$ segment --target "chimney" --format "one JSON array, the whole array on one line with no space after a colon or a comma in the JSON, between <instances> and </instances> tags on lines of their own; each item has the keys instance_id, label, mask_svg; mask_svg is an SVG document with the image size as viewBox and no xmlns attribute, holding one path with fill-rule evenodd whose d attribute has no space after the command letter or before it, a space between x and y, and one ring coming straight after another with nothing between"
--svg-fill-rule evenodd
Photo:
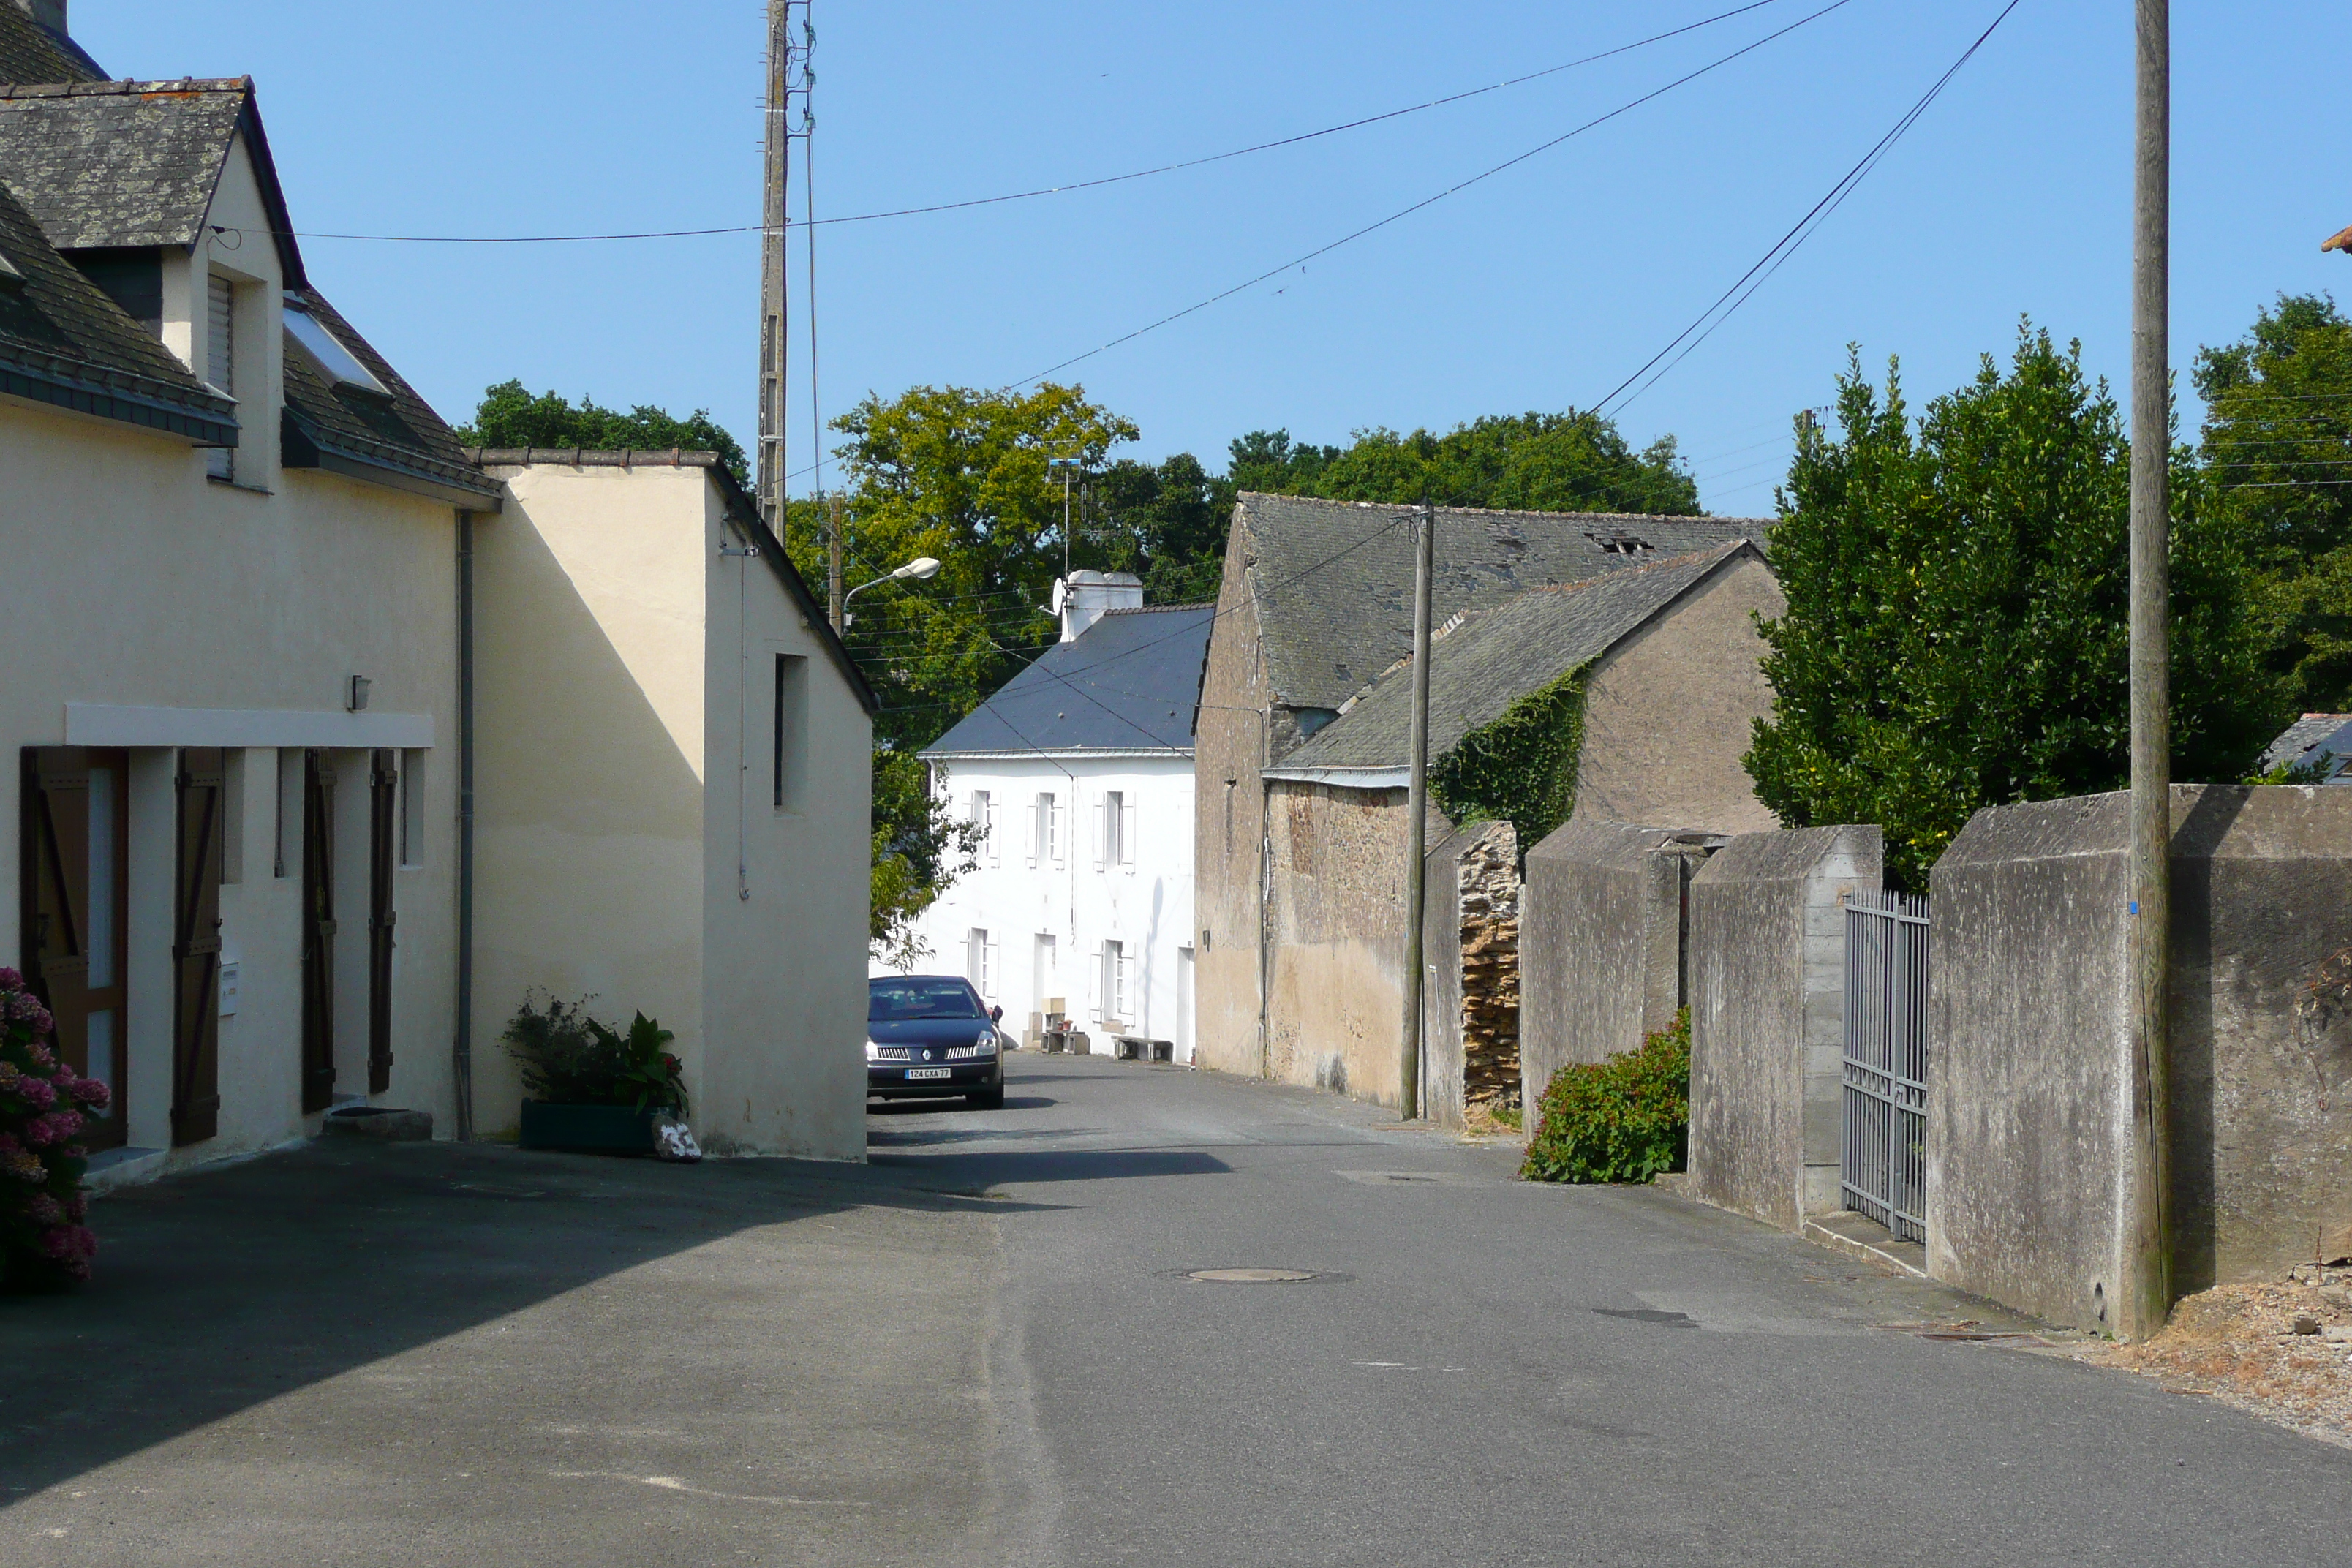
<instances>
[{"instance_id":1,"label":"chimney","mask_svg":"<svg viewBox=\"0 0 2352 1568\"><path fill-rule=\"evenodd\" d=\"M1061 642L1076 640L1108 610L1142 607L1143 589L1139 579L1129 574L1080 570L1055 583L1053 607L1061 619Z\"/></svg>"},{"instance_id":2,"label":"chimney","mask_svg":"<svg viewBox=\"0 0 2352 1568\"><path fill-rule=\"evenodd\" d=\"M68 36L68 0L26 0L26 5L34 22L61 37Z\"/></svg>"}]
</instances>

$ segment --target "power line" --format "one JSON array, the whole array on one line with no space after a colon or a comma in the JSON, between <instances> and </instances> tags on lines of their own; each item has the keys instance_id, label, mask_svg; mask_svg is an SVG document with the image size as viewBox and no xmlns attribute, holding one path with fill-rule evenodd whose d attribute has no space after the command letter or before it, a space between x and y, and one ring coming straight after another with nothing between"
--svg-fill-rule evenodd
<instances>
[{"instance_id":1,"label":"power line","mask_svg":"<svg viewBox=\"0 0 2352 1568\"><path fill-rule=\"evenodd\" d=\"M1498 82L1328 127L1227 151L1112 175L977 198L818 219L809 216L808 226L861 223L969 209L1108 186L1212 164L1312 141L1480 97L1624 54L1777 4L1780 0L1750 0L1748 4L1621 46ZM767 225L711 226L674 230L530 236L414 236L297 231L295 237L365 242L425 244L530 244L590 243L693 237L765 232ZM781 226L793 227L787 216Z\"/></svg>"},{"instance_id":2,"label":"power line","mask_svg":"<svg viewBox=\"0 0 2352 1568\"><path fill-rule=\"evenodd\" d=\"M2022 0L2010 0L1994 19L1916 102L1776 244L1696 319L1592 407L1598 416L1637 382L1643 383L1616 405L1619 412L1678 364L1740 307L1844 200L1919 118ZM1653 374L1648 374L1671 353L1675 356Z\"/></svg>"},{"instance_id":3,"label":"power line","mask_svg":"<svg viewBox=\"0 0 2352 1568\"><path fill-rule=\"evenodd\" d=\"M1851 0L1832 0L1830 5L1527 151L1335 240L1143 326L1010 384L1023 387L1171 324L1393 224L1412 214L1490 178L1665 94L1845 5Z\"/></svg>"}]
</instances>

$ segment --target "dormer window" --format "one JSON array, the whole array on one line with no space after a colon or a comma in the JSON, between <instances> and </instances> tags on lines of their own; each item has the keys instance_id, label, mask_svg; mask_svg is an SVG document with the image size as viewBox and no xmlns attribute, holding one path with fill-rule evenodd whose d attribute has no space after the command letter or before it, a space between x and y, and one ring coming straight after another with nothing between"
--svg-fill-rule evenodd
<instances>
[{"instance_id":1,"label":"dormer window","mask_svg":"<svg viewBox=\"0 0 2352 1568\"><path fill-rule=\"evenodd\" d=\"M287 332L310 362L312 369L331 387L351 387L387 398L391 394L321 320L317 319L299 297L289 293L284 301L284 322Z\"/></svg>"}]
</instances>

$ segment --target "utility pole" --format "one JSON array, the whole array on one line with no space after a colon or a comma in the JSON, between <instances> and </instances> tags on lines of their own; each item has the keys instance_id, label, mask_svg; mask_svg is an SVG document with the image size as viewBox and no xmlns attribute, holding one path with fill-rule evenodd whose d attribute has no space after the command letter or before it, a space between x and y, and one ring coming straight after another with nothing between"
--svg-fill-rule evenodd
<instances>
[{"instance_id":1,"label":"utility pole","mask_svg":"<svg viewBox=\"0 0 2352 1568\"><path fill-rule=\"evenodd\" d=\"M786 196L791 134L787 112L795 54L790 26L793 0L769 0L766 116L763 143L763 235L761 293L761 373L757 476L760 514L781 541L785 534L786 291Z\"/></svg>"},{"instance_id":2,"label":"utility pole","mask_svg":"<svg viewBox=\"0 0 2352 1568\"><path fill-rule=\"evenodd\" d=\"M1422 1036L1424 963L1423 919L1425 892L1427 755L1433 543L1436 520L1433 506L1425 500L1416 519L1413 645L1408 774L1408 858L1405 908L1404 990L1400 1069L1402 1119L1411 1121L1421 1117Z\"/></svg>"},{"instance_id":3,"label":"utility pole","mask_svg":"<svg viewBox=\"0 0 2352 1568\"><path fill-rule=\"evenodd\" d=\"M2136 1079L2130 1249L2134 1278L2118 1332L2142 1339L2162 1329L2172 1303L2168 994L2169 963L2168 462L2169 450L2168 294L2169 61L2168 0L2137 0L2137 104L2129 500L2130 828L2127 880L2133 1064Z\"/></svg>"},{"instance_id":4,"label":"utility pole","mask_svg":"<svg viewBox=\"0 0 2352 1568\"><path fill-rule=\"evenodd\" d=\"M837 636L844 630L843 568L844 564L843 519L842 497L836 493L830 498L830 524L828 531L828 604L830 624Z\"/></svg>"}]
</instances>

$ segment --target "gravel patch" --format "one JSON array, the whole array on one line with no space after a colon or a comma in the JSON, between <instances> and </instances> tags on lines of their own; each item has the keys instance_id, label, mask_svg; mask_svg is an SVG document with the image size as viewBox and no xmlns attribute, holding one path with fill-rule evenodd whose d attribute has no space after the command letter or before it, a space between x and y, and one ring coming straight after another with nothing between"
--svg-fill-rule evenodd
<instances>
[{"instance_id":1,"label":"gravel patch","mask_svg":"<svg viewBox=\"0 0 2352 1568\"><path fill-rule=\"evenodd\" d=\"M2156 1378L2173 1390L2211 1397L2312 1436L2352 1448L2352 1268L2304 1266L2283 1282L2221 1286L2185 1298L2175 1306L2168 1328L2142 1344L2095 1344L2078 1352L2081 1359Z\"/></svg>"}]
</instances>

